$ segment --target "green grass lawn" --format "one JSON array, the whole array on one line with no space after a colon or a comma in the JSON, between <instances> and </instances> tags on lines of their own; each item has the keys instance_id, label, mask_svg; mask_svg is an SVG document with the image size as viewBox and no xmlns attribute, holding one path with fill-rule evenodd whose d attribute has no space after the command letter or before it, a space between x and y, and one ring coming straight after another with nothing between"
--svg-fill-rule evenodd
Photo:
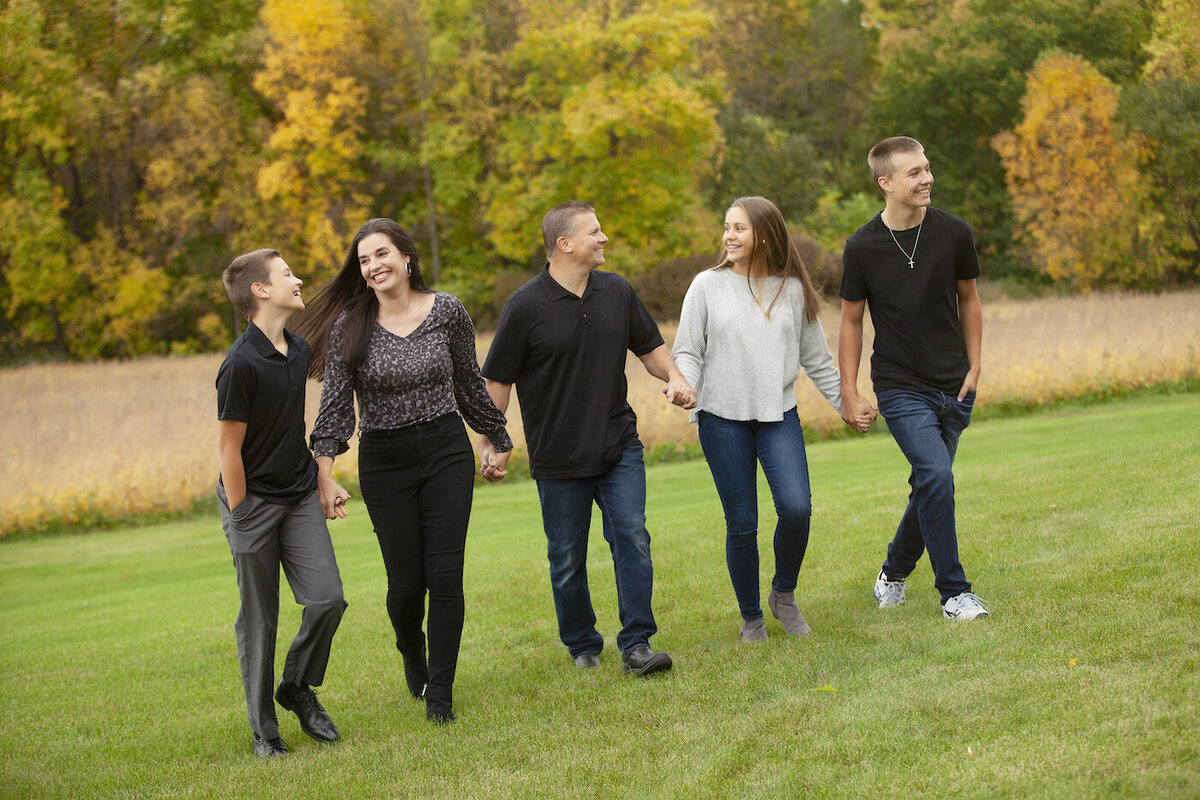
<instances>
[{"instance_id":1,"label":"green grass lawn","mask_svg":"<svg viewBox=\"0 0 1200 800\"><path fill-rule=\"evenodd\" d=\"M557 639L535 488L531 481L478 490L468 544L467 617L456 689L457 724L440 729L425 722L422 707L408 698L384 607L384 573L365 510L357 500L333 531L349 604L320 697L342 730L342 742L321 746L301 734L294 716L280 710L281 730L293 754L264 763L251 755L233 633L237 591L229 555L216 518L92 534L0 542L0 797L160 798L611 797L1195 797L1200 795L1200 394L1130 399L1086 408L976 423L963 435L957 467L961 559L994 616L978 623L943 622L926 561L910 576L907 605L884 613L874 607L869 591L907 494L906 463L885 435L809 445L815 520L797 597L815 633L791 640L768 613L768 642L744 647L723 557L723 522L705 463L662 464L649 470L649 516L656 565L655 608L661 631L652 642L675 657L674 671L648 679L626 677L613 646L604 652L600 670L576 671ZM612 644L618 628L612 569L596 520L590 563L600 630ZM285 589L279 661L299 616ZM764 598L772 567L768 532L760 537ZM760 495L764 531L774 525L766 490Z\"/></svg>"}]
</instances>

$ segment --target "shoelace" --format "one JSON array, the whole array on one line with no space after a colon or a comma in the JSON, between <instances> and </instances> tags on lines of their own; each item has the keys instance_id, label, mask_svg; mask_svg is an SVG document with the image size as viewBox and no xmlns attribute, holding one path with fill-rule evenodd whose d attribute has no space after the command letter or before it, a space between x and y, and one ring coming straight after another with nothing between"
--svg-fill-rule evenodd
<instances>
[{"instance_id":1,"label":"shoelace","mask_svg":"<svg viewBox=\"0 0 1200 800\"><path fill-rule=\"evenodd\" d=\"M317 698L315 691L310 688L309 689L296 695L295 699L298 704L304 706L306 711L311 714L314 711L318 711L323 714L327 713Z\"/></svg>"}]
</instances>

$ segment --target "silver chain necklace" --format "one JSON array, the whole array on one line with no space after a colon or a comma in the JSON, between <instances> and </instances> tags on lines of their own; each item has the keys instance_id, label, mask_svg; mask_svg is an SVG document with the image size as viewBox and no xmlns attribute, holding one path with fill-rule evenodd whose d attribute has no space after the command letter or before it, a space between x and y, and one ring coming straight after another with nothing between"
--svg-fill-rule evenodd
<instances>
[{"instance_id":1,"label":"silver chain necklace","mask_svg":"<svg viewBox=\"0 0 1200 800\"><path fill-rule=\"evenodd\" d=\"M894 242L908 261L909 268L914 270L915 266L914 260L921 231L923 225L923 219L919 225L912 253L908 254L900 244L895 236L893 229L885 222L884 223L892 237Z\"/></svg>"}]
</instances>

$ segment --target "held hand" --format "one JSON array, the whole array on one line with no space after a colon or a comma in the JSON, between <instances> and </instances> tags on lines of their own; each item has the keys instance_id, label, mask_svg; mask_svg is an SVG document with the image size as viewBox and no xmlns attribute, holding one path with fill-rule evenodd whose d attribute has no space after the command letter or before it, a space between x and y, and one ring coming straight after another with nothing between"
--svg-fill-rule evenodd
<instances>
[{"instance_id":1,"label":"held hand","mask_svg":"<svg viewBox=\"0 0 1200 800\"><path fill-rule=\"evenodd\" d=\"M480 462L481 475L489 482L496 483L503 479L507 475L505 467L512 451L501 454L497 453L489 438L481 434L477 441L477 446Z\"/></svg>"},{"instance_id":2,"label":"held hand","mask_svg":"<svg viewBox=\"0 0 1200 800\"><path fill-rule=\"evenodd\" d=\"M669 381L662 391L669 402L686 410L694 408L697 403L697 396L695 391L682 377L674 380Z\"/></svg>"},{"instance_id":3,"label":"held hand","mask_svg":"<svg viewBox=\"0 0 1200 800\"><path fill-rule=\"evenodd\" d=\"M841 415L846 424L858 433L866 433L877 416L877 410L872 406L860 395L856 393L852 396L843 396Z\"/></svg>"},{"instance_id":4,"label":"held hand","mask_svg":"<svg viewBox=\"0 0 1200 800\"><path fill-rule=\"evenodd\" d=\"M502 480L507 476L506 466L511 456L511 451L496 454L493 462L482 469L483 476L489 483L497 483Z\"/></svg>"},{"instance_id":5,"label":"held hand","mask_svg":"<svg viewBox=\"0 0 1200 800\"><path fill-rule=\"evenodd\" d=\"M350 498L350 494L331 477L318 476L318 495L325 518L330 520L347 516L345 505Z\"/></svg>"}]
</instances>

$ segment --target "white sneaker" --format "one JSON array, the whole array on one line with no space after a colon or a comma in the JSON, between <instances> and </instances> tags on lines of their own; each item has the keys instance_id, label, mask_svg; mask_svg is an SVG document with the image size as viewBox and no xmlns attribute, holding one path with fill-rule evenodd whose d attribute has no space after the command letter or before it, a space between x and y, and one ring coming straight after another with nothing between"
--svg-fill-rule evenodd
<instances>
[{"instance_id":1,"label":"white sneaker","mask_svg":"<svg viewBox=\"0 0 1200 800\"><path fill-rule=\"evenodd\" d=\"M989 612L981 600L974 594L967 592L949 598L943 605L943 614L944 618L953 620L968 621L983 617L989 617Z\"/></svg>"},{"instance_id":2,"label":"white sneaker","mask_svg":"<svg viewBox=\"0 0 1200 800\"><path fill-rule=\"evenodd\" d=\"M878 607L882 609L901 605L905 603L905 584L903 580L889 580L881 569L874 586L873 595L878 603Z\"/></svg>"}]
</instances>

